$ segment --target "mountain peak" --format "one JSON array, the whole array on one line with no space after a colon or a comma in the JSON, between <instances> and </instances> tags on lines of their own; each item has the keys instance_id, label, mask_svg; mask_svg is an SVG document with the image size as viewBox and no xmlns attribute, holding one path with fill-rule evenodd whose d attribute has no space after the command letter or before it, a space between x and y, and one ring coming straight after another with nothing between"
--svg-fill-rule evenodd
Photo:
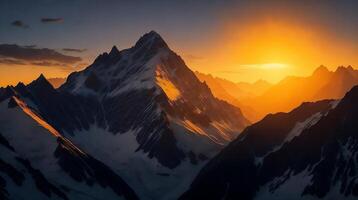
<instances>
[{"instance_id":1,"label":"mountain peak","mask_svg":"<svg viewBox=\"0 0 358 200\"><path fill-rule=\"evenodd\" d=\"M329 71L327 67L323 65L320 65L318 68L317 67L313 73L313 75L319 75L328 73Z\"/></svg>"},{"instance_id":2,"label":"mountain peak","mask_svg":"<svg viewBox=\"0 0 358 200\"><path fill-rule=\"evenodd\" d=\"M152 30L148 33L146 33L146 34L158 37L161 37L156 31Z\"/></svg>"},{"instance_id":3,"label":"mountain peak","mask_svg":"<svg viewBox=\"0 0 358 200\"><path fill-rule=\"evenodd\" d=\"M29 86L32 87L37 86L35 87L49 88L53 88L53 87L43 74L41 73L39 77L35 80L30 83Z\"/></svg>"},{"instance_id":4,"label":"mountain peak","mask_svg":"<svg viewBox=\"0 0 358 200\"><path fill-rule=\"evenodd\" d=\"M159 49L162 48L168 48L168 46L162 37L156 32L152 30L148 33L144 34L137 42L135 45L135 47L140 48L144 46L148 47L149 48Z\"/></svg>"},{"instance_id":5,"label":"mountain peak","mask_svg":"<svg viewBox=\"0 0 358 200\"><path fill-rule=\"evenodd\" d=\"M19 87L23 88L27 86L22 82L18 82L18 84L14 87Z\"/></svg>"},{"instance_id":6,"label":"mountain peak","mask_svg":"<svg viewBox=\"0 0 358 200\"><path fill-rule=\"evenodd\" d=\"M339 66L336 70L335 72L339 74L348 73L349 73L354 70L351 66L343 67L345 66Z\"/></svg>"},{"instance_id":7,"label":"mountain peak","mask_svg":"<svg viewBox=\"0 0 358 200\"><path fill-rule=\"evenodd\" d=\"M271 83L263 79L259 79L253 83L256 85L271 85Z\"/></svg>"},{"instance_id":8,"label":"mountain peak","mask_svg":"<svg viewBox=\"0 0 358 200\"><path fill-rule=\"evenodd\" d=\"M35 80L38 81L47 81L46 77L41 73L40 76Z\"/></svg>"},{"instance_id":9,"label":"mountain peak","mask_svg":"<svg viewBox=\"0 0 358 200\"><path fill-rule=\"evenodd\" d=\"M109 54L110 57L114 57L119 56L120 52L116 46L117 45L114 45L111 50Z\"/></svg>"},{"instance_id":10,"label":"mountain peak","mask_svg":"<svg viewBox=\"0 0 358 200\"><path fill-rule=\"evenodd\" d=\"M162 39L162 36L161 38L160 34L153 30L152 30L149 32L144 34L143 36L149 36L147 37Z\"/></svg>"}]
</instances>

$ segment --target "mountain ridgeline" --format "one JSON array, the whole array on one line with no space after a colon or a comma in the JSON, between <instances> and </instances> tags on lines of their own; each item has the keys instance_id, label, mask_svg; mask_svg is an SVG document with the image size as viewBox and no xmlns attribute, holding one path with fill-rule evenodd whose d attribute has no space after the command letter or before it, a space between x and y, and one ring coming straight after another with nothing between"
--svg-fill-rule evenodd
<instances>
[{"instance_id":1,"label":"mountain ridgeline","mask_svg":"<svg viewBox=\"0 0 358 200\"><path fill-rule=\"evenodd\" d=\"M10 86L0 89L1 117L10 123L0 125L1 139L1 148L8 149L0 154L5 163L8 159L6 154L14 149L12 161L1 166L11 178L5 178L0 174L0 189L2 197L10 199L17 198L16 193L30 189L22 186L19 180L31 181L28 174L20 175L25 166L36 182L37 176L41 176L42 182L46 181L47 188L38 188L32 193L40 195L39 199L46 199L42 194L49 198L54 195L68 199L113 199L115 195L125 199L174 199L184 192L196 174L204 164L229 142L236 138L249 122L242 114L240 108L215 98L206 84L198 80L194 73L189 69L181 58L171 50L159 34L153 31L142 36L134 46L120 51L114 46L109 53L104 53L97 57L93 63L84 70L70 74L65 83L56 90L42 74L38 79L27 85L20 83L16 86ZM41 175L33 175L34 171L41 172ZM13 128L19 119L20 126ZM61 181L56 180L62 175ZM38 142L32 142L39 137Z\"/></svg>"},{"instance_id":2,"label":"mountain ridgeline","mask_svg":"<svg viewBox=\"0 0 358 200\"><path fill-rule=\"evenodd\" d=\"M358 71L349 66L346 67L340 66L334 71L330 71L324 66L320 66L308 77L289 76L275 84L271 85L264 81L258 81L252 84L244 83L234 83L227 80L196 72L197 77L201 80L207 82L213 93L216 97L227 101L241 108L245 116L247 116L250 121L255 122L262 119L265 116L270 113L283 112L288 112L298 106L303 102L312 101L317 101L327 99L340 99L354 86L358 84Z\"/></svg>"}]
</instances>

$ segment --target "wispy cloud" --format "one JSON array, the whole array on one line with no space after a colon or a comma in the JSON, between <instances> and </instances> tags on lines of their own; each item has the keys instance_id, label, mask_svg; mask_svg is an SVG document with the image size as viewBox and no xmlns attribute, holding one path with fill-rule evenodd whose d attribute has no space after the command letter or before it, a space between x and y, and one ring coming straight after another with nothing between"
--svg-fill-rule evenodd
<instances>
[{"instance_id":1,"label":"wispy cloud","mask_svg":"<svg viewBox=\"0 0 358 200\"><path fill-rule=\"evenodd\" d=\"M282 69L288 67L288 65L287 64L279 63L264 63L262 64L244 64L239 66L249 68L268 69Z\"/></svg>"},{"instance_id":2,"label":"wispy cloud","mask_svg":"<svg viewBox=\"0 0 358 200\"><path fill-rule=\"evenodd\" d=\"M221 71L217 71L217 73L228 74L236 74L243 73L244 70L223 70Z\"/></svg>"},{"instance_id":3,"label":"wispy cloud","mask_svg":"<svg viewBox=\"0 0 358 200\"><path fill-rule=\"evenodd\" d=\"M87 49L82 49L68 48L64 48L61 50L68 52L78 52L79 53L87 51Z\"/></svg>"},{"instance_id":4,"label":"wispy cloud","mask_svg":"<svg viewBox=\"0 0 358 200\"><path fill-rule=\"evenodd\" d=\"M16 20L12 22L11 25L17 27L25 29L29 28L29 26L22 21L20 20Z\"/></svg>"},{"instance_id":5,"label":"wispy cloud","mask_svg":"<svg viewBox=\"0 0 358 200\"><path fill-rule=\"evenodd\" d=\"M26 65L26 63L22 61L14 59L4 58L0 58L0 64L11 65Z\"/></svg>"},{"instance_id":6,"label":"wispy cloud","mask_svg":"<svg viewBox=\"0 0 358 200\"><path fill-rule=\"evenodd\" d=\"M29 48L35 48L37 46L35 45L25 45L22 47Z\"/></svg>"},{"instance_id":7,"label":"wispy cloud","mask_svg":"<svg viewBox=\"0 0 358 200\"><path fill-rule=\"evenodd\" d=\"M62 18L41 18L41 22L44 23L61 23L65 20Z\"/></svg>"},{"instance_id":8,"label":"wispy cloud","mask_svg":"<svg viewBox=\"0 0 358 200\"><path fill-rule=\"evenodd\" d=\"M21 46L14 44L0 44L0 64L7 65L17 65L42 66L53 67L70 68L73 66L77 66L79 61L83 61L81 57L66 55L56 51L57 50L46 48L35 48L35 45L25 46Z\"/></svg>"},{"instance_id":9,"label":"wispy cloud","mask_svg":"<svg viewBox=\"0 0 358 200\"><path fill-rule=\"evenodd\" d=\"M65 63L72 64L78 62L82 60L80 57L65 55L56 51L52 49L46 48L32 48L21 46L14 44L0 44L0 55L4 57L7 57L15 59L19 59L29 61L38 61L49 60L56 61L61 63Z\"/></svg>"},{"instance_id":10,"label":"wispy cloud","mask_svg":"<svg viewBox=\"0 0 358 200\"><path fill-rule=\"evenodd\" d=\"M217 73L228 74L240 74L245 73L249 71L256 70L275 70L284 69L290 66L288 64L276 63L265 63L263 64L242 64L232 67L234 70L225 70L217 71Z\"/></svg>"},{"instance_id":11,"label":"wispy cloud","mask_svg":"<svg viewBox=\"0 0 358 200\"><path fill-rule=\"evenodd\" d=\"M63 67L60 69L66 72L70 72L77 71L81 70L85 68L90 64L87 63L80 63L72 65L69 66Z\"/></svg>"},{"instance_id":12,"label":"wispy cloud","mask_svg":"<svg viewBox=\"0 0 358 200\"><path fill-rule=\"evenodd\" d=\"M184 57L189 60L194 60L192 61L196 60L194 61L203 60L206 58L192 54L184 54Z\"/></svg>"},{"instance_id":13,"label":"wispy cloud","mask_svg":"<svg viewBox=\"0 0 358 200\"><path fill-rule=\"evenodd\" d=\"M38 62L33 62L29 63L32 65L39 66L45 66L49 67L53 66L62 67L69 67L69 65L64 63L53 62L49 61L36 61Z\"/></svg>"}]
</instances>

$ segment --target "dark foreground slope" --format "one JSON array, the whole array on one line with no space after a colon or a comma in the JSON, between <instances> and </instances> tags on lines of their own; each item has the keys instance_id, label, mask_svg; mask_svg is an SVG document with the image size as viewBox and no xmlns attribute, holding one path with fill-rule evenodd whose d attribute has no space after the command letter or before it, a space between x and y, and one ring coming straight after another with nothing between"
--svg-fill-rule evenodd
<instances>
[{"instance_id":1,"label":"dark foreground slope","mask_svg":"<svg viewBox=\"0 0 358 200\"><path fill-rule=\"evenodd\" d=\"M273 115L269 115L259 122L247 128L239 138L233 142L205 166L192 184L190 189L183 195L181 199L305 199L353 199L358 197L358 185L357 176L358 164L358 87L354 87L340 102L321 101L314 103L305 103L289 113L280 113Z\"/></svg>"}]
</instances>

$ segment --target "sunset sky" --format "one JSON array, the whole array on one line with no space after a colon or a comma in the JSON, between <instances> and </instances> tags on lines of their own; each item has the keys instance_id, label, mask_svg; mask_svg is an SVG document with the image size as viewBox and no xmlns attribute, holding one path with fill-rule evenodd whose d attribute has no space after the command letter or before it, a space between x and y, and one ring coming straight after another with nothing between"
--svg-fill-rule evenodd
<instances>
[{"instance_id":1,"label":"sunset sky","mask_svg":"<svg viewBox=\"0 0 358 200\"><path fill-rule=\"evenodd\" d=\"M351 65L358 69L358 1L351 0L327 1L314 0L310 1L246 1L212 0L183 1L135 0L130 1L64 0L21 1L15 0L0 0L0 86L15 84L19 81L29 82L42 73L49 77L64 77L74 70L79 70L90 64L97 55L110 49L114 45L121 49L131 47L141 35L152 30L157 31L167 42L172 49L182 56L191 69L211 74L237 82L242 81L253 82L261 78L275 83L287 75L308 75L318 66L322 64L333 70L339 65Z\"/></svg>"}]
</instances>

